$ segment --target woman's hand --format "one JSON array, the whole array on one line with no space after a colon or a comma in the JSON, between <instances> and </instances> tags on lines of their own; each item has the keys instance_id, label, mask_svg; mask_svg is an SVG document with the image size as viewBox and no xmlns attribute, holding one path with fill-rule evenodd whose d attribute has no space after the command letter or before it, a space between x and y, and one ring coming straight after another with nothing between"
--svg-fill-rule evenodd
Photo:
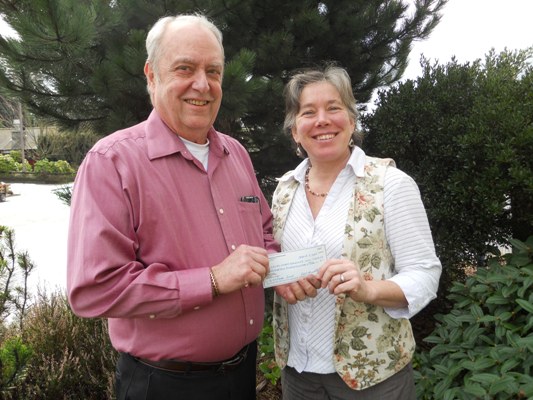
<instances>
[{"instance_id":1,"label":"woman's hand","mask_svg":"<svg viewBox=\"0 0 533 400\"><path fill-rule=\"evenodd\" d=\"M373 298L372 293L372 288L363 277L358 266L349 260L341 259L330 259L325 262L318 272L318 277L322 282L322 288L328 287L331 294L338 295L342 293L347 293L353 300L367 303L371 303Z\"/></svg>"},{"instance_id":2,"label":"woman's hand","mask_svg":"<svg viewBox=\"0 0 533 400\"><path fill-rule=\"evenodd\" d=\"M395 308L403 308L409 305L402 290L399 285L392 281L388 280L366 280L357 265L349 260L339 259L330 259L325 262L318 272L317 278L322 281L322 288L328 287L331 293L337 295L343 293L348 294L354 301L377 305L384 307Z\"/></svg>"},{"instance_id":3,"label":"woman's hand","mask_svg":"<svg viewBox=\"0 0 533 400\"><path fill-rule=\"evenodd\" d=\"M317 294L317 289L321 287L321 283L315 275L310 275L305 278L293 283L282 285L277 286L274 288L277 294L290 304L294 304L298 301L301 301L308 297L315 297Z\"/></svg>"}]
</instances>

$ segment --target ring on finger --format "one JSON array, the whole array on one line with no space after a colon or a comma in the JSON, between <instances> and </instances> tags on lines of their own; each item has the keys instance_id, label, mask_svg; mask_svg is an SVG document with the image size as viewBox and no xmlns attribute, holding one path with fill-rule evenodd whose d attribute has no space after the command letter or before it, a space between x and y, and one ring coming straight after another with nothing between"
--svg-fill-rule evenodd
<instances>
[{"instance_id":1,"label":"ring on finger","mask_svg":"<svg viewBox=\"0 0 533 400\"><path fill-rule=\"evenodd\" d=\"M344 278L343 274L340 274L340 279L341 283L344 283L345 282L345 278Z\"/></svg>"}]
</instances>

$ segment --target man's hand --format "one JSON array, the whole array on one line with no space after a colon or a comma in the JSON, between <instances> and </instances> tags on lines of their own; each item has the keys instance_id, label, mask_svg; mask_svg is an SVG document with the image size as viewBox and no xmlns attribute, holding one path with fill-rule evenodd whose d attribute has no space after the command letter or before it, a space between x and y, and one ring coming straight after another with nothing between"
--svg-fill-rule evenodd
<instances>
[{"instance_id":1,"label":"man's hand","mask_svg":"<svg viewBox=\"0 0 533 400\"><path fill-rule=\"evenodd\" d=\"M261 285L269 270L269 261L267 251L263 248L245 245L240 245L237 249L219 264L211 267L216 280L218 288L220 294L230 293L236 290L253 285Z\"/></svg>"}]
</instances>

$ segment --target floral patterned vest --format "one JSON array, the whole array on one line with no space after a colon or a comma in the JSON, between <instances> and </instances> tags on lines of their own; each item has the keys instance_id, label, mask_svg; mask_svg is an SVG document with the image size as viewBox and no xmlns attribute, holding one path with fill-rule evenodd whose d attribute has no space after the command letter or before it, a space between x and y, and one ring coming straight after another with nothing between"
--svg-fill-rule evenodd
<instances>
[{"instance_id":1,"label":"floral patterned vest","mask_svg":"<svg viewBox=\"0 0 533 400\"><path fill-rule=\"evenodd\" d=\"M336 297L335 331L333 360L337 372L349 387L355 390L361 390L374 385L388 378L406 366L412 358L415 348L415 343L409 319L392 319L382 307L353 301L349 296L343 294ZM364 178L357 178L347 217L342 257L352 260L359 266L366 280L386 279L394 275L394 262L384 233L384 201L383 186L386 167L395 166L393 159L380 159L366 156ZM283 368L287 365L289 345L288 303L275 294L274 303L274 333L276 362ZM285 221L293 198L299 183L295 180L280 182L273 195L274 236L281 243Z\"/></svg>"}]
</instances>

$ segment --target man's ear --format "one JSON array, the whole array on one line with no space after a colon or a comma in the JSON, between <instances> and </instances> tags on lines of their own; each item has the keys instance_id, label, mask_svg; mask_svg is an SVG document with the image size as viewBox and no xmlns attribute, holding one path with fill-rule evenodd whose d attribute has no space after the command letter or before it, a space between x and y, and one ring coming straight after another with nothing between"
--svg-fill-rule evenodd
<instances>
[{"instance_id":1,"label":"man's ear","mask_svg":"<svg viewBox=\"0 0 533 400\"><path fill-rule=\"evenodd\" d=\"M151 64L148 60L145 64L144 69L144 73L146 77L148 86L148 87L152 88L153 84L155 77L155 73Z\"/></svg>"}]
</instances>

